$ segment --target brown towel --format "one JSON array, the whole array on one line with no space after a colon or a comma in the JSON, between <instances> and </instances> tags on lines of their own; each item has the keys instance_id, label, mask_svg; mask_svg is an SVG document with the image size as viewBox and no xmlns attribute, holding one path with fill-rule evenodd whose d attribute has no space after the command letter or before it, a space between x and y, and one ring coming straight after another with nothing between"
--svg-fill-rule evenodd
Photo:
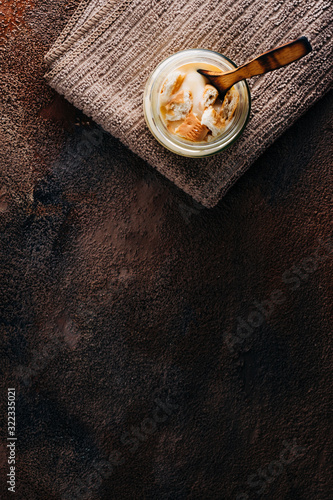
<instances>
[{"instance_id":1,"label":"brown towel","mask_svg":"<svg viewBox=\"0 0 333 500\"><path fill-rule=\"evenodd\" d=\"M214 206L227 190L267 147L329 88L332 77L332 45L331 34L332 0L287 0L283 1L267 0L140 0L84 0L46 57L51 69L46 76L48 83L70 101L199 202L208 207ZM148 77L158 63L169 55L186 48L207 48L223 53L239 65L267 50L302 35L308 36L314 50L304 58L284 68L249 80L252 96L252 110L250 120L242 137L227 150L215 156L201 159L191 159L178 156L166 150L153 138L144 121L142 103L143 90Z\"/></svg>"}]
</instances>

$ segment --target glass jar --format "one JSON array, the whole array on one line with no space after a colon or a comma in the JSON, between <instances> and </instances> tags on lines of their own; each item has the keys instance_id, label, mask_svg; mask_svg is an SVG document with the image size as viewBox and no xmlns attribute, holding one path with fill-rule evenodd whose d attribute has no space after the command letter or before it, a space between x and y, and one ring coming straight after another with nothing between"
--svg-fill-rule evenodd
<instances>
[{"instance_id":1,"label":"glass jar","mask_svg":"<svg viewBox=\"0 0 333 500\"><path fill-rule=\"evenodd\" d=\"M171 151L179 155L189 157L203 157L215 154L225 149L229 146L240 136L244 129L248 120L250 114L251 100L249 88L245 80L238 82L235 86L239 93L239 102L232 120L230 124L223 133L214 139L208 142L191 142L176 135L168 131L160 115L159 108L159 93L162 85L167 76L184 64L201 62L211 64L225 72L232 70L237 67L230 59L217 52L205 49L188 49L176 53L167 58L158 65L148 79L144 93L143 103L145 120L151 132L158 141L165 147Z\"/></svg>"}]
</instances>

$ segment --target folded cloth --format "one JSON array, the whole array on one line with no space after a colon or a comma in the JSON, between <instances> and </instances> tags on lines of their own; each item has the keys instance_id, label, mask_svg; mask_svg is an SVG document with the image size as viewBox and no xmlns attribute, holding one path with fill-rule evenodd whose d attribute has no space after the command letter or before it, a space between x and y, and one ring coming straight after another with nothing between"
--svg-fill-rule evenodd
<instances>
[{"instance_id":1,"label":"folded cloth","mask_svg":"<svg viewBox=\"0 0 333 500\"><path fill-rule=\"evenodd\" d=\"M50 85L80 109L204 206L212 207L265 149L279 136L306 110L327 91L332 80L332 45L331 34L332 0L284 0L204 0L83 0L66 27L45 57L50 66L46 78ZM293 64L249 81L252 97L252 110L250 120L241 138L228 149L215 156L197 159L181 157L163 148L153 137L145 124L142 102L145 83L158 63L175 52L188 48L204 48L221 52L239 65L267 50L301 36L306 35L314 48L310 54Z\"/></svg>"}]
</instances>

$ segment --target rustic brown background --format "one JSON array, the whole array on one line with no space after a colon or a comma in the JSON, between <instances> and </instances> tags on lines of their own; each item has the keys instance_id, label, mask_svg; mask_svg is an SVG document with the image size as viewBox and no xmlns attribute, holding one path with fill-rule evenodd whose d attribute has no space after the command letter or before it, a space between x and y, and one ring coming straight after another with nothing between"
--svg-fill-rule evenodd
<instances>
[{"instance_id":1,"label":"rustic brown background","mask_svg":"<svg viewBox=\"0 0 333 500\"><path fill-rule=\"evenodd\" d=\"M330 146L332 142L332 95L326 96L273 145L213 210L203 209L57 95L43 81L45 53L79 2L60 0L11 1L1 5L1 175L0 208L1 234L1 422L1 499L14 497L6 493L6 387L17 387L17 498L24 500L72 498L111 499L248 499L325 500L331 499L328 454L330 444L331 362L328 346L332 322L332 261L331 220L332 198L332 166ZM270 301L274 290L280 290L281 303L275 305L271 315L231 350L228 346L240 319L249 320L257 302ZM107 459L116 449L123 459L103 481L93 465ZM285 445L294 441L300 446L299 455L281 470L276 463ZM149 429L157 399L173 403L166 420ZM145 429L133 448L121 442L121 437L135 428ZM247 481L259 473L266 489L260 493ZM312 260L321 240L321 262Z\"/></svg>"}]
</instances>

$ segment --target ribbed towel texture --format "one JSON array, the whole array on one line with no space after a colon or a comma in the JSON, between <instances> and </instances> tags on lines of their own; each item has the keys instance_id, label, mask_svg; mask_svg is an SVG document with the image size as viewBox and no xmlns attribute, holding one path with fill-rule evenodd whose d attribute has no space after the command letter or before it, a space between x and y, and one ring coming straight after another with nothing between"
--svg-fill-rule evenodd
<instances>
[{"instance_id":1,"label":"ribbed towel texture","mask_svg":"<svg viewBox=\"0 0 333 500\"><path fill-rule=\"evenodd\" d=\"M290 1L260 0L151 0L84 0L45 58L50 65L46 78L50 85L80 109L204 206L213 207L228 189L267 147L279 136L307 109L328 90L332 80L332 34L331 30L332 0L294 0ZM142 102L144 87L148 77L159 62L175 52L188 48L204 48L221 52L239 65L267 50L301 36L308 36L314 50L302 59L284 68L249 80L252 98L251 117L243 135L227 150L215 156L199 159L180 157L165 149L155 140L145 124Z\"/></svg>"}]
</instances>

